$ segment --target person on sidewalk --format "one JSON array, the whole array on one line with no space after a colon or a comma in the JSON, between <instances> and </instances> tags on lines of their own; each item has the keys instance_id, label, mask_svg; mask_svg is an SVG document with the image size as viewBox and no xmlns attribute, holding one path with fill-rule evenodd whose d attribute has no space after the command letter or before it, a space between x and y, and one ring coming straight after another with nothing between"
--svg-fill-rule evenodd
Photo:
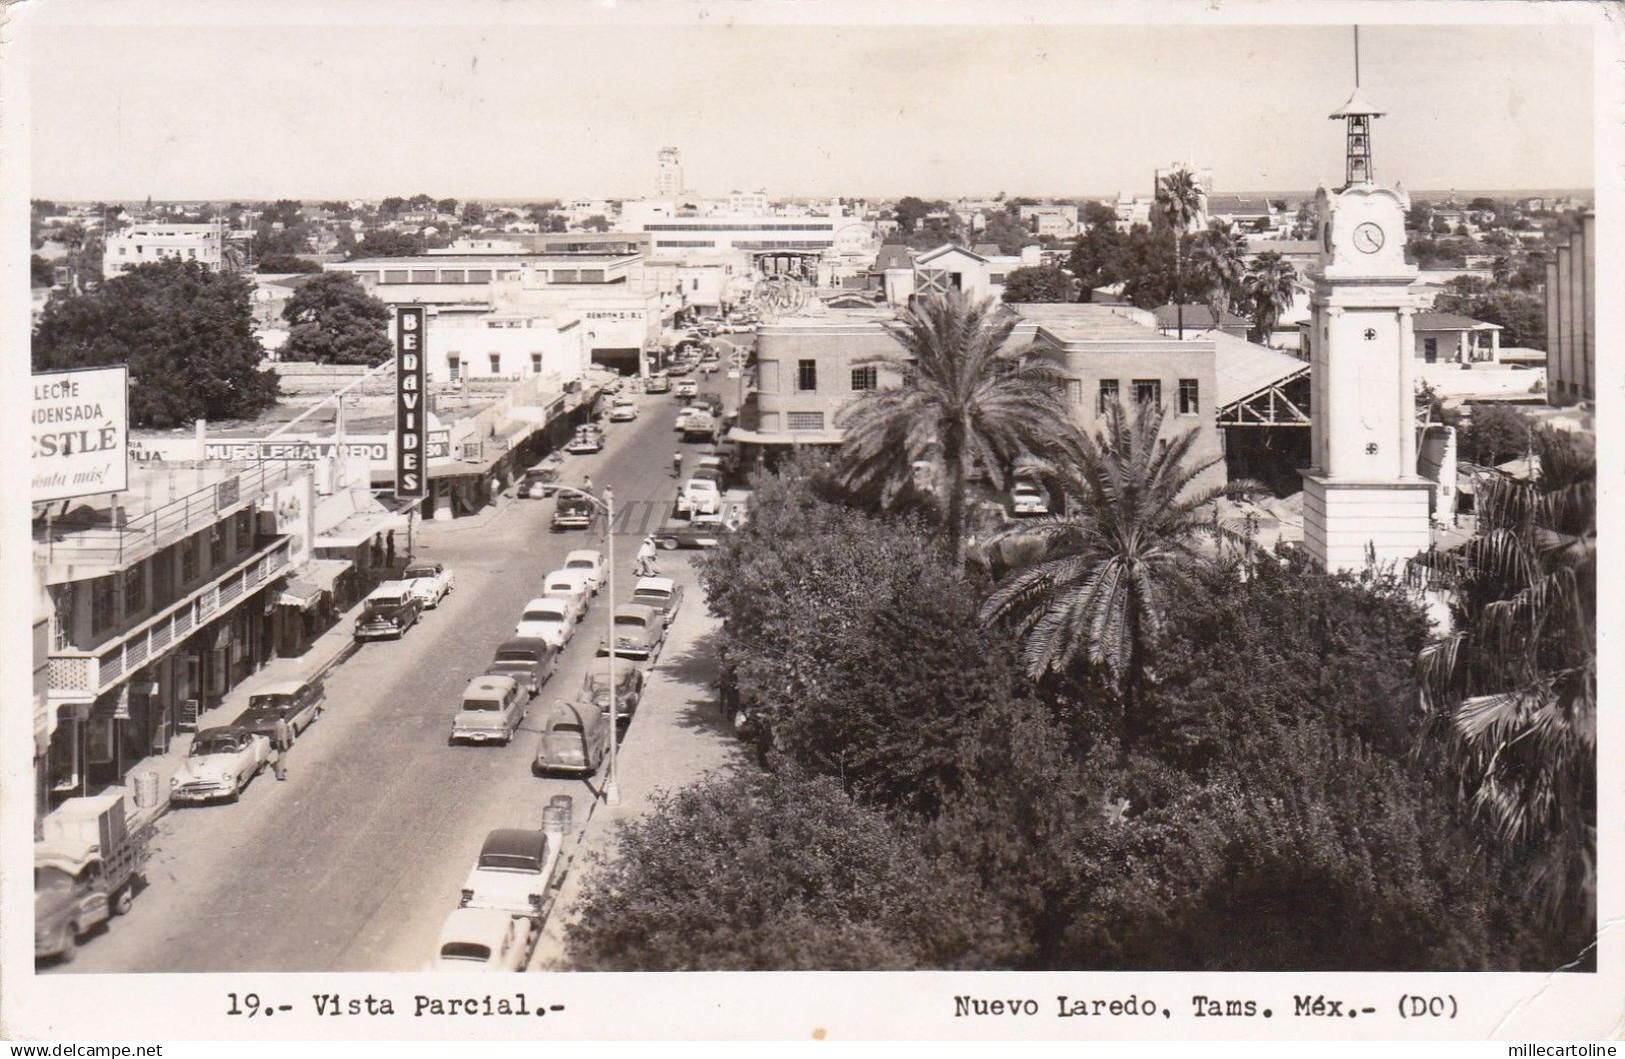
<instances>
[{"instance_id":1,"label":"person on sidewalk","mask_svg":"<svg viewBox=\"0 0 1625 1059\"><path fill-rule=\"evenodd\" d=\"M285 717L279 717L275 729L275 741L273 763L275 774L278 781L285 781L287 777L287 758L293 744L293 735L290 725Z\"/></svg>"},{"instance_id":2,"label":"person on sidewalk","mask_svg":"<svg viewBox=\"0 0 1625 1059\"><path fill-rule=\"evenodd\" d=\"M656 545L652 535L645 537L637 554L637 560L636 577L651 577L659 575L656 559Z\"/></svg>"},{"instance_id":3,"label":"person on sidewalk","mask_svg":"<svg viewBox=\"0 0 1625 1059\"><path fill-rule=\"evenodd\" d=\"M681 479L682 466L683 458L682 453L679 451L673 455L673 478Z\"/></svg>"}]
</instances>

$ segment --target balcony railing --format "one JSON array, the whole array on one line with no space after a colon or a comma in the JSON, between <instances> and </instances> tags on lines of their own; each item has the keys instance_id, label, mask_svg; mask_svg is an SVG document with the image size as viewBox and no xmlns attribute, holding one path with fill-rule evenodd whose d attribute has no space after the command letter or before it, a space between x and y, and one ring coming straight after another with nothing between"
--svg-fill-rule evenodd
<instances>
[{"instance_id":1,"label":"balcony railing","mask_svg":"<svg viewBox=\"0 0 1625 1059\"><path fill-rule=\"evenodd\" d=\"M66 525L35 525L35 539L47 565L56 562L124 566L218 522L224 510L257 500L292 479L292 468L287 464L267 461L165 504L122 524L85 529Z\"/></svg>"},{"instance_id":2,"label":"balcony railing","mask_svg":"<svg viewBox=\"0 0 1625 1059\"><path fill-rule=\"evenodd\" d=\"M112 642L88 651L62 650L49 655L48 675L50 694L54 699L92 700L132 672L166 654L219 613L227 610L289 567L291 544L284 538L261 550L227 575L147 620L143 625Z\"/></svg>"}]
</instances>

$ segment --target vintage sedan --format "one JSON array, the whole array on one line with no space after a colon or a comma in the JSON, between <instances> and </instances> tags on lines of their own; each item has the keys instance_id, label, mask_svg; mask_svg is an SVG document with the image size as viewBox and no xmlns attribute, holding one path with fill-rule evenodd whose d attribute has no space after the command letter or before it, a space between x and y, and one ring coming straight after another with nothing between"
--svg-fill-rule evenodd
<instances>
[{"instance_id":1,"label":"vintage sedan","mask_svg":"<svg viewBox=\"0 0 1625 1059\"><path fill-rule=\"evenodd\" d=\"M649 394L662 394L670 392L672 388L672 384L666 372L655 372L649 376L645 384L645 392Z\"/></svg>"},{"instance_id":2,"label":"vintage sedan","mask_svg":"<svg viewBox=\"0 0 1625 1059\"><path fill-rule=\"evenodd\" d=\"M714 478L706 476L702 468L685 482L677 497L676 510L678 514L714 514L720 511L722 500L722 492Z\"/></svg>"},{"instance_id":3,"label":"vintage sedan","mask_svg":"<svg viewBox=\"0 0 1625 1059\"><path fill-rule=\"evenodd\" d=\"M610 422L627 422L636 420L638 413L638 408L635 401L627 397L619 397L612 403L609 415Z\"/></svg>"},{"instance_id":4,"label":"vintage sedan","mask_svg":"<svg viewBox=\"0 0 1625 1059\"><path fill-rule=\"evenodd\" d=\"M233 726L264 736L274 743L277 721L286 719L295 738L321 715L326 706L325 687L320 680L307 681L284 681L264 686L250 696L248 708L233 722Z\"/></svg>"},{"instance_id":5,"label":"vintage sedan","mask_svg":"<svg viewBox=\"0 0 1625 1059\"><path fill-rule=\"evenodd\" d=\"M484 841L477 862L466 878L461 893L460 908L490 908L527 916L539 915L556 866L559 850L554 840L545 831L508 828L491 831Z\"/></svg>"},{"instance_id":6,"label":"vintage sedan","mask_svg":"<svg viewBox=\"0 0 1625 1059\"><path fill-rule=\"evenodd\" d=\"M485 670L485 675L509 677L514 680L534 698L556 670L558 649L541 638L515 638L503 642L497 649L492 661Z\"/></svg>"},{"instance_id":7,"label":"vintage sedan","mask_svg":"<svg viewBox=\"0 0 1625 1059\"><path fill-rule=\"evenodd\" d=\"M1023 479L1015 482L1012 488L1012 512L1016 515L1038 515L1050 513L1050 499L1048 493L1038 481L1030 479Z\"/></svg>"},{"instance_id":8,"label":"vintage sedan","mask_svg":"<svg viewBox=\"0 0 1625 1059\"><path fill-rule=\"evenodd\" d=\"M602 432L589 426L584 426L577 429L576 433L565 447L565 451L574 454L588 454L600 452L604 447L604 436Z\"/></svg>"},{"instance_id":9,"label":"vintage sedan","mask_svg":"<svg viewBox=\"0 0 1625 1059\"><path fill-rule=\"evenodd\" d=\"M683 587L670 578L662 577L642 577L637 580L630 602L647 606L659 613L666 625L670 625L683 600Z\"/></svg>"},{"instance_id":10,"label":"vintage sedan","mask_svg":"<svg viewBox=\"0 0 1625 1059\"><path fill-rule=\"evenodd\" d=\"M401 579L411 584L413 592L424 608L431 609L436 607L454 587L454 572L440 562L424 561L413 563L406 568Z\"/></svg>"},{"instance_id":11,"label":"vintage sedan","mask_svg":"<svg viewBox=\"0 0 1625 1059\"><path fill-rule=\"evenodd\" d=\"M435 957L429 969L438 972L486 972L507 973L524 971L537 936L531 917L497 909L460 907L450 912L436 942Z\"/></svg>"},{"instance_id":12,"label":"vintage sedan","mask_svg":"<svg viewBox=\"0 0 1625 1059\"><path fill-rule=\"evenodd\" d=\"M567 555L562 569L569 571L581 571L586 575L592 590L595 595L602 586L604 578L604 560L601 552L589 549L571 550Z\"/></svg>"},{"instance_id":13,"label":"vintage sedan","mask_svg":"<svg viewBox=\"0 0 1625 1059\"><path fill-rule=\"evenodd\" d=\"M507 746L528 711L529 697L511 677L483 675L472 679L464 691L458 711L453 720L450 742L498 742Z\"/></svg>"},{"instance_id":14,"label":"vintage sedan","mask_svg":"<svg viewBox=\"0 0 1625 1059\"><path fill-rule=\"evenodd\" d=\"M537 638L545 640L556 648L562 648L573 636L577 623L576 613L566 601L549 597L538 597L527 603L515 628L514 636L520 638Z\"/></svg>"},{"instance_id":15,"label":"vintage sedan","mask_svg":"<svg viewBox=\"0 0 1625 1059\"><path fill-rule=\"evenodd\" d=\"M611 736L606 718L593 704L579 701L572 703L558 701L543 722L543 733L533 765L533 773L537 776L561 772L582 775L593 775L606 753Z\"/></svg>"},{"instance_id":16,"label":"vintage sedan","mask_svg":"<svg viewBox=\"0 0 1625 1059\"><path fill-rule=\"evenodd\" d=\"M624 723L636 712L646 680L644 669L632 660L618 657L613 660L613 671L603 663L592 663L584 677L579 699L592 704L607 718L611 710L611 680L613 675L614 705L618 722Z\"/></svg>"},{"instance_id":17,"label":"vintage sedan","mask_svg":"<svg viewBox=\"0 0 1625 1059\"><path fill-rule=\"evenodd\" d=\"M186 758L171 778L170 800L177 803L204 802L218 800L236 801L241 792L268 763L272 752L270 739L234 725L203 730L194 737Z\"/></svg>"},{"instance_id":18,"label":"vintage sedan","mask_svg":"<svg viewBox=\"0 0 1625 1059\"><path fill-rule=\"evenodd\" d=\"M409 581L388 581L381 584L365 599L363 608L355 623L354 638L359 641L381 638L401 638L405 631L418 621L421 614L421 604Z\"/></svg>"},{"instance_id":19,"label":"vintage sedan","mask_svg":"<svg viewBox=\"0 0 1625 1059\"><path fill-rule=\"evenodd\" d=\"M617 656L653 660L663 646L665 635L665 623L661 615L649 607L638 604L624 604L616 606L612 622L615 639L613 653ZM611 654L611 648L606 640L600 640L598 655Z\"/></svg>"},{"instance_id":20,"label":"vintage sedan","mask_svg":"<svg viewBox=\"0 0 1625 1059\"><path fill-rule=\"evenodd\" d=\"M656 544L663 549L670 550L681 548L706 548L718 546L729 530L721 515L697 515L688 521L669 521L653 534Z\"/></svg>"},{"instance_id":21,"label":"vintage sedan","mask_svg":"<svg viewBox=\"0 0 1625 1059\"><path fill-rule=\"evenodd\" d=\"M578 623L584 619L591 601L592 587L584 571L559 569L550 572L543 578L542 589L544 596L566 601L573 613L573 621Z\"/></svg>"},{"instance_id":22,"label":"vintage sedan","mask_svg":"<svg viewBox=\"0 0 1625 1059\"><path fill-rule=\"evenodd\" d=\"M675 388L675 395L679 398L687 397L691 398L697 395L698 391L697 381L690 377L683 377L677 382Z\"/></svg>"},{"instance_id":23,"label":"vintage sedan","mask_svg":"<svg viewBox=\"0 0 1625 1059\"><path fill-rule=\"evenodd\" d=\"M516 486L516 495L521 498L539 499L551 496L556 492L561 482L561 469L556 465L545 465L533 468L525 472Z\"/></svg>"}]
</instances>

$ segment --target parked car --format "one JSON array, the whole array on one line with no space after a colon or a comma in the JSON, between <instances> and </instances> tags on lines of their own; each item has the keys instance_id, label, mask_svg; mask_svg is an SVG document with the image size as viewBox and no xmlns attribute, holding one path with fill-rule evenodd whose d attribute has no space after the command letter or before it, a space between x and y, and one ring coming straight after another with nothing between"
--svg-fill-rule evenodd
<instances>
[{"instance_id":1,"label":"parked car","mask_svg":"<svg viewBox=\"0 0 1625 1059\"><path fill-rule=\"evenodd\" d=\"M73 960L79 940L111 917L129 913L137 892L145 884L144 871L153 829L151 822L131 827L125 815L127 789L117 786L100 795L67 799L39 822L43 838L34 845L35 960L53 957L64 963Z\"/></svg>"},{"instance_id":2,"label":"parked car","mask_svg":"<svg viewBox=\"0 0 1625 1059\"><path fill-rule=\"evenodd\" d=\"M662 394L670 392L672 388L672 383L667 373L663 371L652 373L645 382L645 392L649 394Z\"/></svg>"},{"instance_id":3,"label":"parked car","mask_svg":"<svg viewBox=\"0 0 1625 1059\"><path fill-rule=\"evenodd\" d=\"M721 515L697 515L687 521L668 521L653 535L658 546L667 550L682 548L707 548L717 546L728 531Z\"/></svg>"},{"instance_id":4,"label":"parked car","mask_svg":"<svg viewBox=\"0 0 1625 1059\"><path fill-rule=\"evenodd\" d=\"M638 413L638 408L636 402L629 398L622 397L615 400L610 408L609 419L613 422L624 422L636 420Z\"/></svg>"},{"instance_id":5,"label":"parked car","mask_svg":"<svg viewBox=\"0 0 1625 1059\"><path fill-rule=\"evenodd\" d=\"M235 801L255 776L259 774L270 760L272 742L267 737L236 726L222 726L203 730L195 735L185 760L171 777L170 801L180 803L221 800Z\"/></svg>"},{"instance_id":6,"label":"parked car","mask_svg":"<svg viewBox=\"0 0 1625 1059\"><path fill-rule=\"evenodd\" d=\"M703 409L689 416L683 421L681 437L685 441L715 441L721 433L720 420Z\"/></svg>"},{"instance_id":7,"label":"parked car","mask_svg":"<svg viewBox=\"0 0 1625 1059\"><path fill-rule=\"evenodd\" d=\"M720 359L715 353L711 353L702 358L698 366L697 370L704 374L712 374L720 368Z\"/></svg>"},{"instance_id":8,"label":"parked car","mask_svg":"<svg viewBox=\"0 0 1625 1059\"><path fill-rule=\"evenodd\" d=\"M512 677L483 675L472 679L463 692L459 709L454 718L450 742L498 742L506 746L523 720L528 708L529 697Z\"/></svg>"},{"instance_id":9,"label":"parked car","mask_svg":"<svg viewBox=\"0 0 1625 1059\"><path fill-rule=\"evenodd\" d=\"M695 416L706 414L704 409L690 405L680 408L674 420L674 429L680 432L684 431L689 420Z\"/></svg>"},{"instance_id":10,"label":"parked car","mask_svg":"<svg viewBox=\"0 0 1625 1059\"><path fill-rule=\"evenodd\" d=\"M665 639L665 623L661 615L649 607L638 604L622 604L615 608L612 624L614 630L615 642L613 653L618 656L652 660L658 655ZM609 643L601 639L598 654L603 655L611 653Z\"/></svg>"},{"instance_id":11,"label":"parked car","mask_svg":"<svg viewBox=\"0 0 1625 1059\"><path fill-rule=\"evenodd\" d=\"M401 578L410 583L414 594L425 608L434 609L454 587L454 572L439 562L420 561L408 565Z\"/></svg>"},{"instance_id":12,"label":"parked car","mask_svg":"<svg viewBox=\"0 0 1625 1059\"><path fill-rule=\"evenodd\" d=\"M571 550L566 556L563 569L567 571L580 571L584 573L594 595L598 592L602 585L604 577L604 561L601 551L589 549Z\"/></svg>"},{"instance_id":13,"label":"parked car","mask_svg":"<svg viewBox=\"0 0 1625 1059\"><path fill-rule=\"evenodd\" d=\"M555 704L543 723L543 731L533 766L535 775L563 772L592 776L607 752L610 735L607 719L593 704L586 702L565 703L561 700Z\"/></svg>"},{"instance_id":14,"label":"parked car","mask_svg":"<svg viewBox=\"0 0 1625 1059\"><path fill-rule=\"evenodd\" d=\"M448 916L436 942L436 954L429 970L445 972L492 972L503 973L524 971L534 946L535 932L531 919L498 909L458 907Z\"/></svg>"},{"instance_id":15,"label":"parked car","mask_svg":"<svg viewBox=\"0 0 1625 1059\"><path fill-rule=\"evenodd\" d=\"M544 596L561 600L567 603L573 616L572 620L577 623L584 619L591 599L592 589L585 572L577 570L561 570L550 571L544 578L542 591Z\"/></svg>"},{"instance_id":16,"label":"parked car","mask_svg":"<svg viewBox=\"0 0 1625 1059\"><path fill-rule=\"evenodd\" d=\"M354 638L361 641L380 638L400 638L421 617L421 604L409 581L385 581L366 597L362 611L355 621Z\"/></svg>"},{"instance_id":17,"label":"parked car","mask_svg":"<svg viewBox=\"0 0 1625 1059\"><path fill-rule=\"evenodd\" d=\"M573 636L576 626L575 612L565 600L544 597L533 599L527 603L513 634L517 638L539 638L561 649Z\"/></svg>"},{"instance_id":18,"label":"parked car","mask_svg":"<svg viewBox=\"0 0 1625 1059\"><path fill-rule=\"evenodd\" d=\"M623 722L635 714L646 682L645 670L632 659L616 657L612 663L617 719ZM611 668L595 662L588 668L579 697L580 701L592 704L607 718L610 712Z\"/></svg>"},{"instance_id":19,"label":"parked car","mask_svg":"<svg viewBox=\"0 0 1625 1059\"><path fill-rule=\"evenodd\" d=\"M676 509L678 514L714 514L719 512L722 498L721 491L716 482L712 479L696 475L685 482L677 498Z\"/></svg>"},{"instance_id":20,"label":"parked car","mask_svg":"<svg viewBox=\"0 0 1625 1059\"><path fill-rule=\"evenodd\" d=\"M696 396L698 389L697 383L694 379L685 377L679 379L675 386L675 396L679 398L689 397L690 398Z\"/></svg>"},{"instance_id":21,"label":"parked car","mask_svg":"<svg viewBox=\"0 0 1625 1059\"><path fill-rule=\"evenodd\" d=\"M1036 515L1050 513L1050 499L1042 484L1033 479L1025 478L1016 481L1012 487L1012 512L1016 515Z\"/></svg>"},{"instance_id":22,"label":"parked car","mask_svg":"<svg viewBox=\"0 0 1625 1059\"><path fill-rule=\"evenodd\" d=\"M286 719L296 739L326 708L325 685L319 680L307 681L283 681L264 686L250 696L247 709L233 722L233 726L264 736L274 744L277 721Z\"/></svg>"},{"instance_id":23,"label":"parked car","mask_svg":"<svg viewBox=\"0 0 1625 1059\"><path fill-rule=\"evenodd\" d=\"M554 532L570 529L585 529L590 527L596 515L596 508L591 500L585 497L571 493L560 493L557 498L555 509L551 519L550 528Z\"/></svg>"},{"instance_id":24,"label":"parked car","mask_svg":"<svg viewBox=\"0 0 1625 1059\"><path fill-rule=\"evenodd\" d=\"M601 451L604 447L604 438L603 433L589 426L583 426L578 428L571 440L565 445L565 451L574 454L589 454Z\"/></svg>"},{"instance_id":25,"label":"parked car","mask_svg":"<svg viewBox=\"0 0 1625 1059\"><path fill-rule=\"evenodd\" d=\"M669 378L677 378L688 375L691 370L690 364L684 359L680 357L675 357L665 370L665 375Z\"/></svg>"},{"instance_id":26,"label":"parked car","mask_svg":"<svg viewBox=\"0 0 1625 1059\"><path fill-rule=\"evenodd\" d=\"M670 578L664 577L642 577L637 580L630 602L650 607L661 615L663 622L669 627L683 599L683 587Z\"/></svg>"},{"instance_id":27,"label":"parked car","mask_svg":"<svg viewBox=\"0 0 1625 1059\"><path fill-rule=\"evenodd\" d=\"M534 698L556 670L558 649L542 638L515 638L502 642L485 671L486 675L510 677Z\"/></svg>"},{"instance_id":28,"label":"parked car","mask_svg":"<svg viewBox=\"0 0 1625 1059\"><path fill-rule=\"evenodd\" d=\"M483 843L478 859L465 880L461 894L460 908L491 908L526 916L539 915L557 861L558 850L553 839L544 830L498 829L490 832Z\"/></svg>"}]
</instances>

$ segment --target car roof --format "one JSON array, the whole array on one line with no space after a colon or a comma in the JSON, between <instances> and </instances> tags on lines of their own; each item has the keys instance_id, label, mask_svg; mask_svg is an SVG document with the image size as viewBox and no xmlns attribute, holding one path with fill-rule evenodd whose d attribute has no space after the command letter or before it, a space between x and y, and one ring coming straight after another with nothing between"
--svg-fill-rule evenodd
<instances>
[{"instance_id":1,"label":"car roof","mask_svg":"<svg viewBox=\"0 0 1625 1059\"><path fill-rule=\"evenodd\" d=\"M554 650L553 646L545 639L538 637L516 637L505 640L497 646L496 652L519 649L538 650L549 652Z\"/></svg>"},{"instance_id":2,"label":"car roof","mask_svg":"<svg viewBox=\"0 0 1625 1059\"><path fill-rule=\"evenodd\" d=\"M645 605L627 603L629 604L618 604L615 608L614 615L617 619L622 616L636 616L648 621L656 619L656 613L653 608Z\"/></svg>"},{"instance_id":3,"label":"car roof","mask_svg":"<svg viewBox=\"0 0 1625 1059\"><path fill-rule=\"evenodd\" d=\"M444 568L442 563L438 561L428 560L415 560L407 564L406 570L421 569L431 569L440 570Z\"/></svg>"},{"instance_id":4,"label":"car roof","mask_svg":"<svg viewBox=\"0 0 1625 1059\"><path fill-rule=\"evenodd\" d=\"M592 559L596 561L601 561L602 557L599 551L588 549L580 549L568 552L565 557L566 567L572 561L578 559Z\"/></svg>"},{"instance_id":5,"label":"car roof","mask_svg":"<svg viewBox=\"0 0 1625 1059\"><path fill-rule=\"evenodd\" d=\"M511 689L517 686L515 681L511 677L503 676L482 675L472 678L464 691L465 696L470 693L483 691L500 695L505 694Z\"/></svg>"},{"instance_id":6,"label":"car roof","mask_svg":"<svg viewBox=\"0 0 1625 1059\"><path fill-rule=\"evenodd\" d=\"M551 582L555 579L567 580L573 583L580 583L584 584L588 576L587 572L579 568L573 569L560 568L548 572L543 580Z\"/></svg>"},{"instance_id":7,"label":"car roof","mask_svg":"<svg viewBox=\"0 0 1625 1059\"><path fill-rule=\"evenodd\" d=\"M663 577L641 577L635 582L634 592L646 589L655 590L670 593L675 587L675 579Z\"/></svg>"},{"instance_id":8,"label":"car roof","mask_svg":"<svg viewBox=\"0 0 1625 1059\"><path fill-rule=\"evenodd\" d=\"M552 612L563 612L566 608L566 602L553 597L537 597L529 601L522 610L526 612L537 610Z\"/></svg>"},{"instance_id":9,"label":"car roof","mask_svg":"<svg viewBox=\"0 0 1625 1059\"><path fill-rule=\"evenodd\" d=\"M289 680L273 682L262 686L252 692L250 697L265 695L295 695L307 687L307 682Z\"/></svg>"},{"instance_id":10,"label":"car roof","mask_svg":"<svg viewBox=\"0 0 1625 1059\"><path fill-rule=\"evenodd\" d=\"M569 702L559 699L548 710L543 723L544 730L549 729L557 722L570 723L579 723L586 727L594 726L602 720L602 714L598 706L589 702Z\"/></svg>"},{"instance_id":11,"label":"car roof","mask_svg":"<svg viewBox=\"0 0 1625 1059\"><path fill-rule=\"evenodd\" d=\"M197 732L193 738L194 743L208 737L229 736L240 738L255 735L253 731L247 727L234 722L233 724L211 727Z\"/></svg>"},{"instance_id":12,"label":"car roof","mask_svg":"<svg viewBox=\"0 0 1625 1059\"><path fill-rule=\"evenodd\" d=\"M494 951L500 944L509 927L512 913L503 909L459 907L449 914L441 930L438 940L438 947L450 942L470 942L482 944Z\"/></svg>"},{"instance_id":13,"label":"car roof","mask_svg":"<svg viewBox=\"0 0 1625 1059\"><path fill-rule=\"evenodd\" d=\"M547 845L547 837L544 831L513 828L503 828L489 832L482 846L480 854L482 858L489 854L507 854L525 856L535 856L539 852L545 856Z\"/></svg>"}]
</instances>

